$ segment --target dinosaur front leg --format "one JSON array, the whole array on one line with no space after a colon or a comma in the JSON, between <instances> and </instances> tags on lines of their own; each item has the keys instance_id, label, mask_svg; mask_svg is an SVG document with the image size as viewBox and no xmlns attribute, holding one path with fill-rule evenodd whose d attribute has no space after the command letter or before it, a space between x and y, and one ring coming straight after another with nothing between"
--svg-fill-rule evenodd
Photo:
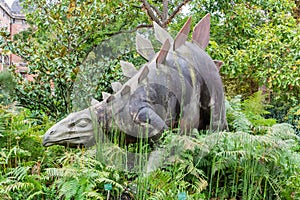
<instances>
[{"instance_id":1,"label":"dinosaur front leg","mask_svg":"<svg viewBox=\"0 0 300 200\"><path fill-rule=\"evenodd\" d=\"M148 107L143 107L139 109L137 113L133 115L133 121L136 123L141 125L147 129L149 130L145 132L149 135L145 136L151 138L153 137L158 138L162 135L161 134L163 131L168 129L168 127L164 121L152 108Z\"/></svg>"},{"instance_id":2,"label":"dinosaur front leg","mask_svg":"<svg viewBox=\"0 0 300 200\"><path fill-rule=\"evenodd\" d=\"M210 108L211 112L211 116L210 129L213 131L217 131L228 130L228 126L227 124L225 110L225 106L224 97L220 97L221 94L219 92L219 96L215 95L216 96L212 96Z\"/></svg>"}]
</instances>

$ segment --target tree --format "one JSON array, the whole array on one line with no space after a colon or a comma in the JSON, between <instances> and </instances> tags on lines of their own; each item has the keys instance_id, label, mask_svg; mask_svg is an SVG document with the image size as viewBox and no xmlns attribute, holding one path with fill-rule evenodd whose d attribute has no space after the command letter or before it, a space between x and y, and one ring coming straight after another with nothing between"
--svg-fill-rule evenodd
<instances>
[{"instance_id":1,"label":"tree","mask_svg":"<svg viewBox=\"0 0 300 200\"><path fill-rule=\"evenodd\" d=\"M147 21L141 10L135 1L74 1L63 0L55 3L46 1L25 0L23 4L26 13L26 19L30 28L16 36L10 44L11 51L19 55L27 61L30 74L34 76L34 81L25 80L16 74L18 84L16 88L16 100L23 106L29 108L34 111L42 111L51 116L57 117L69 112L71 108L71 93L75 79L79 70L79 66L92 48L103 40L115 34L141 26L143 26L143 21Z\"/></svg>"},{"instance_id":2,"label":"tree","mask_svg":"<svg viewBox=\"0 0 300 200\"><path fill-rule=\"evenodd\" d=\"M299 21L293 17L293 12L297 11L294 0L261 0L248 2L239 0L229 1L221 1L215 2L203 0L191 3L192 13L197 16L196 13L210 12L212 15L211 42L209 47L212 58L223 60L225 64L221 69L228 95L233 96L237 94L243 94L248 95L258 90L258 86L266 86L268 90L273 92L273 95L285 101L288 100L296 103L300 98L300 80L299 76L300 72L300 47L299 42L300 30ZM232 86L231 90L228 86Z\"/></svg>"},{"instance_id":3,"label":"tree","mask_svg":"<svg viewBox=\"0 0 300 200\"><path fill-rule=\"evenodd\" d=\"M148 1L142 0L138 2L132 0L122 1L97 1L93 0L83 1L69 0L55 1L47 1L25 0L23 4L26 14L26 19L30 28L14 37L14 41L9 43L10 50L27 61L30 74L34 77L34 81L25 80L16 73L17 83L15 97L18 102L23 106L37 112L42 111L51 116L58 117L70 112L72 107L71 103L74 84L82 63L87 58L88 54L95 46L113 36L125 32L133 32L139 28L152 26L151 19L165 27L173 20L180 10L190 0L175 1L170 4L168 0L160 1ZM108 82L113 78L118 78L116 66L116 62L111 62L111 66L105 66L105 73L109 73L109 79L103 81Z\"/></svg>"},{"instance_id":4,"label":"tree","mask_svg":"<svg viewBox=\"0 0 300 200\"><path fill-rule=\"evenodd\" d=\"M183 7L188 4L191 0L187 0L173 1L170 4L169 0L156 1L152 1L140 0L142 3L145 10L151 21L154 21L162 27L166 28L171 21L178 15Z\"/></svg>"}]
</instances>

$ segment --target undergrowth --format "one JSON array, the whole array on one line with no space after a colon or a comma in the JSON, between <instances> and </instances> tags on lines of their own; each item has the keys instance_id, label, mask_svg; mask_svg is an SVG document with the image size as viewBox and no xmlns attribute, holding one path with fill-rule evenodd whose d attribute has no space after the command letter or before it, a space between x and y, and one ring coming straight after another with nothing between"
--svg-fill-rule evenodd
<instances>
[{"instance_id":1,"label":"undergrowth","mask_svg":"<svg viewBox=\"0 0 300 200\"><path fill-rule=\"evenodd\" d=\"M288 199L300 199L300 168L299 139L291 125L285 123L277 124L274 119L265 119L266 110L260 94L256 95L243 102L239 96L227 102L227 115L230 128L230 132L217 132L213 133L193 131L193 135L178 135L176 131L169 131L165 133L160 145L156 147L156 151L161 153L153 154L156 160L161 160L162 164L148 172L144 170L132 172L124 170L120 170L113 165L98 160L95 148L89 149L80 148L76 149L71 149L59 146L53 146L45 149L41 144L41 138L44 133L53 123L46 117L38 121L32 120L28 111L14 107L0 107L0 138L1 142L0 161L0 199L97 199L127 199L179 199L179 194L185 194L187 199L247 199L251 200ZM111 151L106 151L106 159L118 161L116 154L116 149L123 154L125 149L114 146L110 146ZM104 188L107 184L112 186L110 192Z\"/></svg>"}]
</instances>

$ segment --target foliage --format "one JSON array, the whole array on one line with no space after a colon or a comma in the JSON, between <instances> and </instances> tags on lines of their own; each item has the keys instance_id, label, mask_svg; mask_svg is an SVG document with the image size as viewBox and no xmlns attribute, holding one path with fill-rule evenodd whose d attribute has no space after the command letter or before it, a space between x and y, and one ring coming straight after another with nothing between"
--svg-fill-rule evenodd
<instances>
[{"instance_id":1,"label":"foliage","mask_svg":"<svg viewBox=\"0 0 300 200\"><path fill-rule=\"evenodd\" d=\"M12 74L8 71L5 70L0 72L0 104L7 105L11 103L13 101L11 97L12 94L11 94L14 89L15 85Z\"/></svg>"},{"instance_id":2,"label":"foliage","mask_svg":"<svg viewBox=\"0 0 300 200\"><path fill-rule=\"evenodd\" d=\"M204 172L200 169L196 168L194 164L194 159L190 152L183 152L182 157L178 157L168 164L165 164L163 168L150 173L147 177L141 177L135 181L138 186L138 194L136 195L138 199L153 199L151 200L160 199L177 199L177 195L181 192L187 192L189 199L201 199L205 197L205 195L203 192L206 188L208 184L205 178Z\"/></svg>"},{"instance_id":3,"label":"foliage","mask_svg":"<svg viewBox=\"0 0 300 200\"><path fill-rule=\"evenodd\" d=\"M198 147L198 151L196 155L199 157L199 165L206 165L210 173L209 182L209 196L225 198L260 199L266 199L283 198L290 199L290 195L294 195L299 196L299 184L294 177L299 177L299 153L292 151L298 143L298 139L295 135L290 125L284 124L278 124L268 129L268 134L255 136L244 132L226 133L219 133L206 136L198 141L202 145ZM288 187L287 184L290 180L294 180L292 187ZM289 169L285 167L290 165ZM203 151L208 153L204 154Z\"/></svg>"},{"instance_id":4,"label":"foliage","mask_svg":"<svg viewBox=\"0 0 300 200\"><path fill-rule=\"evenodd\" d=\"M124 183L120 185L119 181L123 181L120 175L116 173L113 169L105 168L99 161L95 160L95 155L94 150L85 152L83 157L83 152L66 152L64 156L59 159L59 163L63 164L63 168L46 168L46 176L50 179L54 180L53 184L58 190L58 199L104 199L106 195L103 189L104 183L109 183L113 185L112 195L120 195L120 192L124 189L123 187Z\"/></svg>"},{"instance_id":5,"label":"foliage","mask_svg":"<svg viewBox=\"0 0 300 200\"><path fill-rule=\"evenodd\" d=\"M0 124L1 144L0 160L1 164L0 183L0 199L106 199L108 194L104 189L104 184L110 183L114 187L110 194L111 198L144 199L176 199L180 192L185 192L189 199L203 199L216 198L227 199L231 198L254 199L295 199L299 198L300 176L300 159L298 142L299 138L295 135L291 125L285 124L266 125L262 119L256 121L253 115L262 117L265 106L261 107L261 95L258 93L249 99L242 102L237 98L229 102L232 110L228 113L233 120L230 125L232 132L206 133L194 131L192 136L178 135L175 130L166 133L161 145L168 153L173 152L165 161L162 167L146 174L142 171L131 173L120 171L111 166L105 164L96 159L95 149L70 149L59 146L45 148L40 146L41 141L40 137L51 124L47 118L43 120L31 119L31 115L27 110L10 107L2 107L0 118ZM245 129L237 122L238 117L247 120L252 126ZM252 127L264 127L263 131L257 131ZM114 157L114 153L107 153L107 159ZM253 120L261 124L252 125ZM251 115L246 114L253 110ZM256 105L254 110L251 105ZM178 154L173 154L175 149Z\"/></svg>"},{"instance_id":6,"label":"foliage","mask_svg":"<svg viewBox=\"0 0 300 200\"><path fill-rule=\"evenodd\" d=\"M294 104L290 105L292 104L289 102L282 101L278 102L275 101L271 103L274 105L273 107L268 109L269 113L268 115L267 113L267 117L270 117L278 119L278 122L282 123L283 122L289 123L289 124L293 125L296 132L296 134L298 134L299 136L300 130L300 123L299 125L300 118L300 114L299 109L300 111L300 105Z\"/></svg>"},{"instance_id":7,"label":"foliage","mask_svg":"<svg viewBox=\"0 0 300 200\"><path fill-rule=\"evenodd\" d=\"M42 157L41 136L44 132L43 131L51 126L51 123L45 115L42 120L38 121L39 120L32 121L31 116L28 110L19 108L12 105L9 106L1 106L0 109L1 116L0 120L1 134L1 141L0 145L1 149L1 160L0 164L1 168L5 171L13 167L19 166L20 162L24 166L29 166L41 159Z\"/></svg>"},{"instance_id":8,"label":"foliage","mask_svg":"<svg viewBox=\"0 0 300 200\"><path fill-rule=\"evenodd\" d=\"M243 101L242 102L241 95L234 97L231 101L226 103L227 114L227 118L229 125L230 130L239 131L256 134L264 132L266 129L263 127L274 125L276 122L276 120L272 118L265 119L264 116L270 113L266 110L269 106L264 104L264 96L260 91L255 93L248 98Z\"/></svg>"},{"instance_id":9,"label":"foliage","mask_svg":"<svg viewBox=\"0 0 300 200\"><path fill-rule=\"evenodd\" d=\"M5 179L0 182L0 197L2 197L2 199L23 199L27 196L27 199L35 199L33 198L42 194L41 190L43 186L39 179L39 176L31 174L29 174L30 172L30 167L24 167L20 166L15 168L14 168L10 171L3 177L7 179Z\"/></svg>"},{"instance_id":10,"label":"foliage","mask_svg":"<svg viewBox=\"0 0 300 200\"><path fill-rule=\"evenodd\" d=\"M138 67L145 62L143 58L136 52L135 47L135 39L136 33L121 33L110 38L104 41L99 45L93 48L88 55L86 60L84 62L80 67L80 71L77 76L73 86L72 99L73 106L73 110L79 110L85 108L90 105L91 98L102 99L102 95L101 92L105 91L110 93L113 92L111 86L111 82L117 81L121 79L125 79L121 71L120 60L125 60L134 64ZM150 32L146 28L139 31Z\"/></svg>"},{"instance_id":11,"label":"foliage","mask_svg":"<svg viewBox=\"0 0 300 200\"><path fill-rule=\"evenodd\" d=\"M300 199L300 168L299 139L289 124L275 124L274 119L265 119L265 115L276 116L265 112L271 109L264 105L264 96L260 93L254 93L258 87L264 85L273 92L272 100L287 103L290 108L284 110L282 115L276 117L293 123L296 127L299 122L299 37L299 25L292 15L294 4L292 0L228 1L191 1L189 5L194 16L194 22L208 11L212 13L211 43L208 49L213 58L223 60L225 64L220 71L224 77L227 93L231 96L242 93L244 98L237 96L227 103L227 115L231 132L211 133L194 132L192 136L177 135L175 130L167 132L161 145L170 151L177 149L180 153L168 159L163 167L147 174L120 171L97 160L93 149L70 149L58 146L45 148L41 146L41 137L52 124L50 116L59 117L70 111L72 98L81 106L90 99L75 99L81 96L73 93L75 86L83 90L75 89L88 98L96 94L96 98L101 98L100 91L109 90L109 82L121 78L117 62L122 59L139 64L136 52L127 51L108 59L114 52L101 60L94 60L91 48L117 33L135 28L140 22L148 22L139 4L134 1L62 1L54 3L44 1L26 0L24 6L28 11L27 18L30 28L16 37L14 43L7 40L7 33L1 32L1 47L20 55L28 61L29 71L34 77L35 81L31 82L24 80L16 74L17 84L16 96L18 101L31 110L9 106L1 106L0 113L0 199L106 199L108 194L103 187L108 182L114 187L110 194L113 199L176 199L179 192L186 192L189 199ZM179 29L186 16L182 12L174 21L171 30ZM89 75L99 73L93 66L101 66L101 81ZM90 80L91 90L86 90L78 83ZM159 1L149 1L157 10L164 10ZM84 71L95 70L87 76L83 76L76 80L78 73ZM116 44L125 47L128 39ZM174 10L178 1L169 6ZM107 153L108 159L116 155ZM38 113L41 118L31 118ZM86 60L87 65L80 66ZM166 19L161 16L158 20Z\"/></svg>"},{"instance_id":12,"label":"foliage","mask_svg":"<svg viewBox=\"0 0 300 200\"><path fill-rule=\"evenodd\" d=\"M199 12L208 12L212 13L211 42L210 41L209 51L213 58L225 61L224 65L221 69L225 82L225 87L229 95L243 94L247 95L251 94L257 90L259 86L265 85L269 91L273 91L273 94L283 100L297 101L300 93L299 88L300 82L299 75L300 71L299 43L300 27L293 15L295 4L294 0L264 0L247 2L238 0L230 1L214 2L204 0L200 2L189 3L195 16L199 16ZM232 84L236 85L229 90Z\"/></svg>"},{"instance_id":13,"label":"foliage","mask_svg":"<svg viewBox=\"0 0 300 200\"><path fill-rule=\"evenodd\" d=\"M26 0L23 4L26 11L26 19L29 25L27 30L14 37L14 41L9 43L10 51L19 55L27 61L29 69L29 74L34 77L34 81L27 81L17 74L16 100L23 106L35 110L42 111L51 116L58 117L70 112L71 108L71 95L73 90L73 86L77 75L80 70L80 65L84 60L91 49L105 39L115 34L134 28L146 19L135 1L70 1L64 0L57 3L53 3L44 1Z\"/></svg>"},{"instance_id":14,"label":"foliage","mask_svg":"<svg viewBox=\"0 0 300 200\"><path fill-rule=\"evenodd\" d=\"M185 191L188 195L190 199L209 199L213 198L220 199L296 199L300 197L299 183L300 157L299 153L294 150L298 148L298 144L299 138L295 135L291 125L285 124L277 124L268 128L265 134L258 135L242 132L228 132L201 134L194 132L194 137L185 136L169 133L165 139L170 141L172 149L180 149L184 146L183 151L174 158L169 159L170 165L164 165L164 167L149 174L149 178L145 184L149 187L144 186L140 181L139 187L148 189L148 196L139 196L139 198L162 199L175 199L178 192ZM197 172L202 178L207 177L208 186L205 183L205 179L197 178ZM161 190L152 190L152 186L157 189L159 184ZM199 190L195 193L190 189L197 189ZM195 194L200 195L195 198ZM181 171L183 169L188 171Z\"/></svg>"},{"instance_id":15,"label":"foliage","mask_svg":"<svg viewBox=\"0 0 300 200\"><path fill-rule=\"evenodd\" d=\"M300 104L297 105L297 106L290 108L286 116L285 117L284 121L285 121L293 125L294 125L296 132L299 136L300 132Z\"/></svg>"}]
</instances>

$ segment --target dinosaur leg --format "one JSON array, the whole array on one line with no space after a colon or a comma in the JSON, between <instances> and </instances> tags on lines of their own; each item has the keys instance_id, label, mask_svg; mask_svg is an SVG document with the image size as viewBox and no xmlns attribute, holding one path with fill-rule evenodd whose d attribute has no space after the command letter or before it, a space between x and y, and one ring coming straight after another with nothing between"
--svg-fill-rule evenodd
<instances>
[{"instance_id":1,"label":"dinosaur leg","mask_svg":"<svg viewBox=\"0 0 300 200\"><path fill-rule=\"evenodd\" d=\"M210 127L212 131L217 131L228 130L228 126L226 120L225 111L225 107L223 103L221 102L217 105L212 105L211 108L211 120Z\"/></svg>"},{"instance_id":2,"label":"dinosaur leg","mask_svg":"<svg viewBox=\"0 0 300 200\"><path fill-rule=\"evenodd\" d=\"M137 113L134 118L134 122L146 126L144 127L148 129L148 137L150 138L155 136L156 139L157 135L159 137L164 130L168 129L168 127L162 118L154 111L150 108L148 107L144 107L140 109L139 109Z\"/></svg>"}]
</instances>

